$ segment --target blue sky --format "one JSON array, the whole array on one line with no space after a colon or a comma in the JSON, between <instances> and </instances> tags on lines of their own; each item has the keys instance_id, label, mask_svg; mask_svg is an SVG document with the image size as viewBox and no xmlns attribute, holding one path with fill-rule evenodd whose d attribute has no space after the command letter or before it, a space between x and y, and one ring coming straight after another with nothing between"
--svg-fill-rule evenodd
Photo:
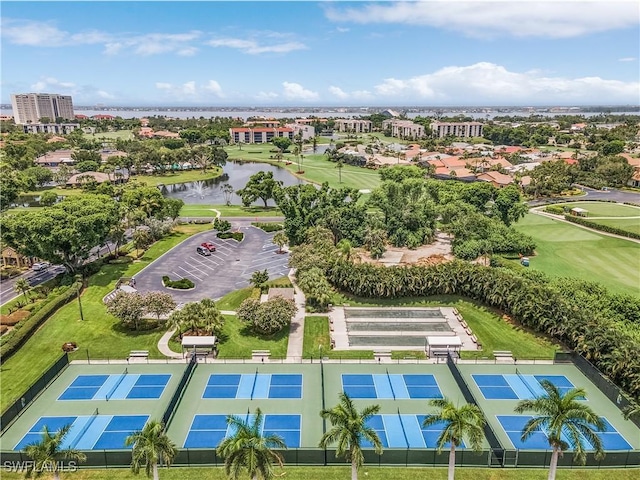
<instances>
[{"instance_id":1,"label":"blue sky","mask_svg":"<svg viewBox=\"0 0 640 480\"><path fill-rule=\"evenodd\" d=\"M11 93L43 92L73 95L75 105L274 106L370 106L539 105L640 104L640 5L637 0L613 1L476 1L281 2L271 1L129 2L15 2L1 1L1 103L9 103Z\"/></svg>"}]
</instances>

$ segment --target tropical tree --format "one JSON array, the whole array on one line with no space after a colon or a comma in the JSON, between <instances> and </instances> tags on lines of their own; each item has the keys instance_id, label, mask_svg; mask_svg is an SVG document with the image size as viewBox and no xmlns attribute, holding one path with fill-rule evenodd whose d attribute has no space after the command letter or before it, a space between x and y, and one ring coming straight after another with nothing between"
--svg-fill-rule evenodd
<instances>
[{"instance_id":1,"label":"tropical tree","mask_svg":"<svg viewBox=\"0 0 640 480\"><path fill-rule=\"evenodd\" d=\"M186 304L182 309L174 311L169 318L168 323L178 328L181 335L187 333L194 335L220 335L224 326L225 320L223 316L215 304L213 300L206 298L199 302L191 302Z\"/></svg>"},{"instance_id":2,"label":"tropical tree","mask_svg":"<svg viewBox=\"0 0 640 480\"><path fill-rule=\"evenodd\" d=\"M486 422L481 411L476 405L466 404L461 407L456 407L451 400L444 398L431 400L430 405L439 411L426 417L423 422L423 427L440 423L444 424L443 429L437 440L436 448L439 452L449 444L449 455L448 480L454 480L455 462L455 451L466 438L468 444L475 450L481 450L484 437L484 426Z\"/></svg>"},{"instance_id":3,"label":"tropical tree","mask_svg":"<svg viewBox=\"0 0 640 480\"><path fill-rule=\"evenodd\" d=\"M231 203L231 199L234 192L234 189L232 185L228 183L226 183L221 186L221 189L223 193L225 201L225 203L228 207Z\"/></svg>"},{"instance_id":4,"label":"tropical tree","mask_svg":"<svg viewBox=\"0 0 640 480\"><path fill-rule=\"evenodd\" d=\"M19 278L16 282L14 286L14 290L18 293L22 293L25 298L25 300L28 300L27 292L30 290L31 286L28 281L24 278Z\"/></svg>"},{"instance_id":5,"label":"tropical tree","mask_svg":"<svg viewBox=\"0 0 640 480\"><path fill-rule=\"evenodd\" d=\"M282 181L278 181L274 179L272 172L261 171L251 176L244 188L239 190L236 192L241 198L244 206L248 207L254 202L259 199L263 201L265 209L267 205L268 200L275 198L276 193L282 186Z\"/></svg>"},{"instance_id":6,"label":"tropical tree","mask_svg":"<svg viewBox=\"0 0 640 480\"><path fill-rule=\"evenodd\" d=\"M126 438L125 443L126 446L133 446L131 468L134 474L138 474L142 466L144 466L147 477L153 476L154 480L159 480L158 464L164 464L168 468L177 454L178 450L174 443L170 440L165 431L163 423L155 420L151 420L144 426L142 430L135 432Z\"/></svg>"},{"instance_id":7,"label":"tropical tree","mask_svg":"<svg viewBox=\"0 0 640 480\"><path fill-rule=\"evenodd\" d=\"M325 448L337 442L336 457L344 457L346 461L351 462L351 480L357 480L360 467L364 464L364 457L362 449L362 441L365 440L373 444L375 452L380 455L383 450L382 444L374 429L366 425L367 420L380 411L380 405L370 405L358 411L352 400L345 392L339 394L339 404L331 408L321 411L321 416L331 422L332 426L322 437L319 444L320 448Z\"/></svg>"},{"instance_id":8,"label":"tropical tree","mask_svg":"<svg viewBox=\"0 0 640 480\"><path fill-rule=\"evenodd\" d=\"M121 320L123 324L129 328L133 327L136 330L138 330L140 321L142 318L146 308L144 299L142 295L136 292L132 293L128 293L118 289L116 294L105 302L106 306L108 312Z\"/></svg>"},{"instance_id":9,"label":"tropical tree","mask_svg":"<svg viewBox=\"0 0 640 480\"><path fill-rule=\"evenodd\" d=\"M43 471L52 472L54 480L60 479L60 472L65 466L62 460L67 460L76 462L85 462L86 456L81 452L72 448L64 449L61 448L66 436L71 428L71 423L62 427L59 431L54 433L50 431L46 425L43 427L41 440L26 446L24 453L34 461L28 468L26 474L27 477L39 476Z\"/></svg>"},{"instance_id":10,"label":"tropical tree","mask_svg":"<svg viewBox=\"0 0 640 480\"><path fill-rule=\"evenodd\" d=\"M561 392L556 386L547 380L543 380L541 384L546 393L533 399L520 401L514 410L517 413L533 412L537 415L527 422L523 428L521 439L524 441L536 432L543 431L547 434L549 444L552 448L548 480L555 480L558 458L565 450L572 448L578 461L584 464L586 460L585 439L594 447L596 458L601 459L604 455L602 441L596 432L601 432L605 430L605 422L585 403L578 400L586 396L585 390L581 388L573 388L565 393ZM563 440L563 435L567 437L568 441Z\"/></svg>"},{"instance_id":11,"label":"tropical tree","mask_svg":"<svg viewBox=\"0 0 640 480\"><path fill-rule=\"evenodd\" d=\"M277 245L278 245L279 249L278 253L282 253L283 251L283 247L288 241L286 234L284 232L280 231L275 234L273 238L273 243Z\"/></svg>"},{"instance_id":12,"label":"tropical tree","mask_svg":"<svg viewBox=\"0 0 640 480\"><path fill-rule=\"evenodd\" d=\"M240 476L243 470L247 471L252 480L262 479L269 480L275 476L274 468L276 464L283 468L283 457L272 449L277 448L286 449L286 444L280 436L274 434L265 436L261 432L264 420L261 410L257 408L252 419L245 420L235 415L227 416L227 423L235 433L231 436L224 439L217 447L217 453L225 459L225 473L230 479L237 480Z\"/></svg>"},{"instance_id":13,"label":"tropical tree","mask_svg":"<svg viewBox=\"0 0 640 480\"><path fill-rule=\"evenodd\" d=\"M267 269L260 271L259 270L254 272L251 277L250 282L256 288L260 288L262 291L265 287L266 282L268 282L269 278L268 270Z\"/></svg>"},{"instance_id":14,"label":"tropical tree","mask_svg":"<svg viewBox=\"0 0 640 480\"><path fill-rule=\"evenodd\" d=\"M143 302L146 312L156 315L159 322L160 316L168 314L176 308L176 303L171 294L158 291L151 291L143 295Z\"/></svg>"}]
</instances>

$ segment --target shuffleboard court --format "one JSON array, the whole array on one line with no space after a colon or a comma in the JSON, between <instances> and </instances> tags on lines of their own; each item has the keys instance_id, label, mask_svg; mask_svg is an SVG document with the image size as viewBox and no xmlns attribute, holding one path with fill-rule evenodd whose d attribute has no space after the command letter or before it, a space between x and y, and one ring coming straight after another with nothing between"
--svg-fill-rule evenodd
<instances>
[{"instance_id":1,"label":"shuffleboard court","mask_svg":"<svg viewBox=\"0 0 640 480\"><path fill-rule=\"evenodd\" d=\"M535 432L525 440L521 438L523 429L527 422L534 417L525 415L498 415L497 418L514 447L518 449L539 450L549 450L548 432L542 430ZM606 418L603 418L605 425L605 430L596 434L601 440L605 451L609 451L632 450L633 448L627 441ZM581 435L582 439L587 450L594 450L593 446L588 439ZM563 433L562 438L567 444L571 445L569 438Z\"/></svg>"},{"instance_id":2,"label":"shuffleboard court","mask_svg":"<svg viewBox=\"0 0 640 480\"><path fill-rule=\"evenodd\" d=\"M419 399L444 398L434 375L428 374L387 374L342 374L342 383L343 391L352 398L391 399Z\"/></svg>"},{"instance_id":3,"label":"shuffleboard court","mask_svg":"<svg viewBox=\"0 0 640 480\"><path fill-rule=\"evenodd\" d=\"M78 375L75 379L57 399L61 401L82 400L82 401L105 400L144 399L146 400L160 399L171 377L171 374L137 374L121 373L123 374L99 375Z\"/></svg>"},{"instance_id":4,"label":"shuffleboard court","mask_svg":"<svg viewBox=\"0 0 640 480\"><path fill-rule=\"evenodd\" d=\"M272 399L276 398L289 399L302 399L302 374L265 374L256 372L252 374L211 374L203 393L202 398L207 399Z\"/></svg>"},{"instance_id":5,"label":"shuffleboard court","mask_svg":"<svg viewBox=\"0 0 640 480\"><path fill-rule=\"evenodd\" d=\"M233 428L227 423L227 415L212 415L201 414L195 415L184 443L184 448L216 448L223 439L234 434ZM299 448L301 439L301 415L266 414L261 429L262 435L277 435L281 437L288 448ZM252 421L254 417L251 413L234 415L244 421Z\"/></svg>"},{"instance_id":6,"label":"shuffleboard court","mask_svg":"<svg viewBox=\"0 0 640 480\"><path fill-rule=\"evenodd\" d=\"M80 450L115 450L132 448L125 446L125 439L134 432L143 428L149 417L148 415L100 415L96 414L88 416L40 417L14 448L14 450L21 450L30 444L41 441L43 429L45 425L50 432L56 432L68 425L72 425L61 446L62 450L70 448Z\"/></svg>"}]
</instances>

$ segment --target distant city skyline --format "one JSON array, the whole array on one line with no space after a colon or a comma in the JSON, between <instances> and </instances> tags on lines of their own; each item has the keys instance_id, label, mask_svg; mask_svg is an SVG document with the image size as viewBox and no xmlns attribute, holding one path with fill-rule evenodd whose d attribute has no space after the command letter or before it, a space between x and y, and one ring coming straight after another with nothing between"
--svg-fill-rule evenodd
<instances>
[{"instance_id":1,"label":"distant city skyline","mask_svg":"<svg viewBox=\"0 0 640 480\"><path fill-rule=\"evenodd\" d=\"M0 103L9 105L11 93L54 93L73 96L74 104L128 107L338 107L410 105L418 107L640 105L640 4L634 0L610 1L424 1L410 2L309 2L244 1L174 2L3 2L1 25L2 71Z\"/></svg>"}]
</instances>

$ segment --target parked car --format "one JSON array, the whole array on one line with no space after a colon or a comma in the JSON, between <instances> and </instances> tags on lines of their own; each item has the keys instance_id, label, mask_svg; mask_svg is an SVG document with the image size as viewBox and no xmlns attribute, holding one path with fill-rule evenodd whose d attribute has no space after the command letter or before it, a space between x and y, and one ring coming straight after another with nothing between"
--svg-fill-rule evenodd
<instances>
[{"instance_id":1,"label":"parked car","mask_svg":"<svg viewBox=\"0 0 640 480\"><path fill-rule=\"evenodd\" d=\"M216 250L216 248L214 244L210 242L203 242L200 246L210 251L211 252L215 252Z\"/></svg>"},{"instance_id":2,"label":"parked car","mask_svg":"<svg viewBox=\"0 0 640 480\"><path fill-rule=\"evenodd\" d=\"M37 272L46 270L50 265L49 263L43 262L41 263L34 263L31 268L32 268L32 270Z\"/></svg>"},{"instance_id":3,"label":"parked car","mask_svg":"<svg viewBox=\"0 0 640 480\"><path fill-rule=\"evenodd\" d=\"M209 256L211 255L210 250L201 246L198 246L196 249L197 253L204 256Z\"/></svg>"}]
</instances>

